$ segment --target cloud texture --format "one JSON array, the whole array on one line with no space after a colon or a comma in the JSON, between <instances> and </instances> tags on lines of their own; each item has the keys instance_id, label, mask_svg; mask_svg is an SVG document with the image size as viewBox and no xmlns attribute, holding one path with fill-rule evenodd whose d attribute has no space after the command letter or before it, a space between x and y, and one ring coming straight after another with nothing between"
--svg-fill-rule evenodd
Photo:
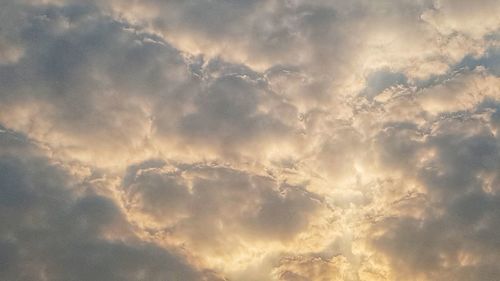
<instances>
[{"instance_id":1,"label":"cloud texture","mask_svg":"<svg viewBox=\"0 0 500 281\"><path fill-rule=\"evenodd\" d=\"M490 281L500 277L500 6L496 0L463 1L433 0L403 1L201 0L197 1L117 0L95 1L49 0L3 0L0 11L0 259L0 280L18 280L317 281L441 280Z\"/></svg>"}]
</instances>

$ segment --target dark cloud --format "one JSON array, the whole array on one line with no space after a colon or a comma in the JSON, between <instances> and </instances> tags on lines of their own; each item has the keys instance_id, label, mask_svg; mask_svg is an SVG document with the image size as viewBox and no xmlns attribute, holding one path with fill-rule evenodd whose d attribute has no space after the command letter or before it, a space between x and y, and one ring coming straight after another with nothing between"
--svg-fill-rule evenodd
<instances>
[{"instance_id":1,"label":"dark cloud","mask_svg":"<svg viewBox=\"0 0 500 281\"><path fill-rule=\"evenodd\" d=\"M0 261L0 280L220 280L218 274L238 280L491 280L498 276L500 147L499 20L500 7L495 0L467 1L393 1L216 0L204 1L110 0L106 1L40 0L5 0L0 11Z\"/></svg>"},{"instance_id":2,"label":"dark cloud","mask_svg":"<svg viewBox=\"0 0 500 281\"><path fill-rule=\"evenodd\" d=\"M404 74L392 72L386 69L385 69L370 74L367 78L367 88L362 94L366 95L369 98L373 98L389 87L397 86L402 84L406 84L407 80Z\"/></svg>"},{"instance_id":3,"label":"dark cloud","mask_svg":"<svg viewBox=\"0 0 500 281\"><path fill-rule=\"evenodd\" d=\"M231 151L248 144L262 143L289 134L297 119L282 121L271 107L288 107L293 111L294 107L281 100L270 91L263 77L245 66L232 64L216 59L205 62L202 57L196 57L178 50L157 35L141 31L140 27L110 17L99 11L97 6L70 4L66 6L40 5L14 9L13 14L4 20L10 24L20 20L23 25L12 27L23 50L23 56L14 64L0 65L2 85L0 90L4 93L0 98L6 114L1 119L9 124L16 108L28 108L28 114L38 115L35 121L22 120L20 123L31 123L30 128L18 123L16 128L25 131L30 130L30 134L57 138L60 146L81 150L91 146L102 154L123 150L143 144L154 134L175 143L187 144L191 143L221 151Z\"/></svg>"},{"instance_id":4,"label":"dark cloud","mask_svg":"<svg viewBox=\"0 0 500 281\"><path fill-rule=\"evenodd\" d=\"M260 87L256 87L241 77L227 76L218 79L212 83L206 92L202 92L194 101L196 111L183 117L180 121L180 126L179 131L189 139L199 140L205 143L214 143L221 149L229 149L236 145L240 146L257 141L264 143L269 140L277 140L290 132L292 128L289 128L278 119L267 112L259 112L258 106L269 92Z\"/></svg>"},{"instance_id":5,"label":"dark cloud","mask_svg":"<svg viewBox=\"0 0 500 281\"><path fill-rule=\"evenodd\" d=\"M182 235L200 248L229 247L235 236L247 239L287 241L306 229L314 215L325 204L319 196L309 192L303 187L277 183L274 179L220 166L178 164L171 166L149 161L129 168L124 187L131 211L146 214L162 224L162 228L168 229L168 235L178 236ZM234 236L227 240L228 235Z\"/></svg>"},{"instance_id":6,"label":"dark cloud","mask_svg":"<svg viewBox=\"0 0 500 281\"><path fill-rule=\"evenodd\" d=\"M12 132L2 132L0 136L4 151L0 154L0 222L2 226L0 233L0 278L7 280L216 280L215 275L205 274L192 267L178 254L145 242L139 242L132 233L126 219L120 209L111 199L95 194L89 190L81 190L81 186L63 169L46 158L41 153L29 152L34 149L26 139ZM18 151L14 154L16 147L22 147L24 151Z\"/></svg>"},{"instance_id":7,"label":"dark cloud","mask_svg":"<svg viewBox=\"0 0 500 281\"><path fill-rule=\"evenodd\" d=\"M394 169L403 170L406 177L415 176L421 183L428 198L420 207L424 211L422 216L406 216L387 218L377 226L384 232L374 239L375 248L388 257L394 268L400 269L396 276L405 276L410 275L424 277L430 279L439 278L443 280L489 280L498 273L495 266L498 255L498 239L495 234L500 231L498 222L494 219L499 213L497 182L493 180L498 177L498 164L500 160L499 140L490 130L487 124L469 117L452 117L440 121L431 135L411 141L411 135L416 133L416 129L409 135L400 128L397 139L394 134L390 139L399 143L409 143L410 149L396 150L391 153L391 158L380 160ZM423 159L419 159L419 150L431 150L432 154ZM385 140L387 148L399 147Z\"/></svg>"}]
</instances>

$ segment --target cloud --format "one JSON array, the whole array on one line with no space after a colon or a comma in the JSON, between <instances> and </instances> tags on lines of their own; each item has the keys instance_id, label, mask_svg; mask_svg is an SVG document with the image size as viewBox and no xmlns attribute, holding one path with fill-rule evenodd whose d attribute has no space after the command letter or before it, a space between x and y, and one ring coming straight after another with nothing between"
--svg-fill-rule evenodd
<instances>
[{"instance_id":1,"label":"cloud","mask_svg":"<svg viewBox=\"0 0 500 281\"><path fill-rule=\"evenodd\" d=\"M1 184L0 193L1 222L0 243L2 250L0 275L2 279L21 280L162 280L166 278L188 280L216 280L215 276L211 277L188 264L180 254L138 240L131 232L131 228L120 208L110 199L92 192L92 187L85 188L65 170L45 157L23 136L12 132L5 132L0 135L3 150L0 157Z\"/></svg>"},{"instance_id":2,"label":"cloud","mask_svg":"<svg viewBox=\"0 0 500 281\"><path fill-rule=\"evenodd\" d=\"M203 151L236 150L247 144L262 146L292 133L298 121L295 107L277 97L273 98L261 74L255 72L243 66L228 63L216 59L205 62L201 59L177 49L156 35L142 31L133 25L104 15L93 5L70 4L66 6L34 6L22 13L14 11L13 19L7 18L8 23L20 20L27 14L29 19L15 31L20 33L18 40L25 51L17 63L4 65L1 68L5 82L2 87L3 121L18 130L25 131L65 153L69 153L85 161L105 161L113 155L120 154L125 160L139 156L146 157L150 151L143 148L150 144L157 149L167 145L157 144L156 139L160 139L171 147L183 150L187 144L194 143ZM293 117L283 120L271 111L273 106ZM110 49L114 50L112 56L107 55Z\"/></svg>"},{"instance_id":3,"label":"cloud","mask_svg":"<svg viewBox=\"0 0 500 281\"><path fill-rule=\"evenodd\" d=\"M499 156L498 138L491 132L487 121L479 119L473 114L465 114L465 116L444 118L435 125L433 132L423 138L410 141L411 134L392 135L390 139L397 138L398 142L409 143L409 149L392 151L391 158L381 158L381 162L396 170L400 170L407 177L413 177L423 189L427 199L418 207L422 210L413 216L405 215L385 218L376 227L382 233L372 239L376 249L387 256L393 268L400 268L394 272L395 278L412 275L416 280L440 278L444 280L489 280L496 274L494 265L497 258L496 239L494 233L498 232L498 225L493 219L498 213L497 175ZM389 148L397 147L386 140ZM416 131L416 127L404 130ZM393 159L400 162L394 166ZM418 153L418 151L427 151L430 153ZM393 131L403 131L393 127Z\"/></svg>"},{"instance_id":4,"label":"cloud","mask_svg":"<svg viewBox=\"0 0 500 281\"><path fill-rule=\"evenodd\" d=\"M170 243L181 243L201 258L217 255L222 258L237 258L249 249L275 245L293 243L297 236L311 227L315 215L319 214L326 209L326 204L319 195L309 192L303 187L276 182L273 178L218 165L169 163L157 160L151 160L129 167L123 186L126 205L131 217Z\"/></svg>"},{"instance_id":5,"label":"cloud","mask_svg":"<svg viewBox=\"0 0 500 281\"><path fill-rule=\"evenodd\" d=\"M0 278L20 280L214 280L262 281L273 280L490 280L498 275L498 238L500 141L499 22L497 1L366 1L280 0L262 1L50 0L6 1L0 12L0 224Z\"/></svg>"}]
</instances>

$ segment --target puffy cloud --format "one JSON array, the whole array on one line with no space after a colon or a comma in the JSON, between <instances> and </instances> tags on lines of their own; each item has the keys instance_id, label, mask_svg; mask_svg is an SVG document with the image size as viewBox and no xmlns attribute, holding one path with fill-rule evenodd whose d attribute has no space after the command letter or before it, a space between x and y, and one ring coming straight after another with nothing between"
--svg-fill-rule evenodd
<instances>
[{"instance_id":1,"label":"puffy cloud","mask_svg":"<svg viewBox=\"0 0 500 281\"><path fill-rule=\"evenodd\" d=\"M243 66L225 63L216 59L204 63L203 58L193 56L175 48L158 36L138 30L136 26L109 17L99 12L95 6L73 4L65 6L36 6L21 12L14 10L13 15L5 20L9 25L24 19L22 26L16 26L12 32L19 32L18 40L24 49L24 53L17 63L2 65L2 107L1 120L13 128L27 132L64 153L68 153L84 161L104 161L117 154L122 155L122 161L132 160L139 155L143 157L156 149L177 149L184 150L187 143L193 142L210 156L211 149L220 152L229 148L238 149L243 145L260 143L259 147L286 134L291 134L297 122L296 108L277 97L273 98L262 76ZM283 121L270 110L274 105L293 117ZM158 138L162 139L162 144L157 143ZM111 48L114 55L108 55Z\"/></svg>"},{"instance_id":2,"label":"puffy cloud","mask_svg":"<svg viewBox=\"0 0 500 281\"><path fill-rule=\"evenodd\" d=\"M294 247L294 242L300 234L306 231L315 224L314 217L327 211L326 204L320 196L310 192L301 186L293 186L286 183L280 183L271 177L251 173L220 165L168 163L158 160L151 160L129 167L123 183L123 190L127 209L132 219L168 244L181 244L200 258L215 257L221 258L228 263L233 259L244 259L247 251L268 251L273 248Z\"/></svg>"},{"instance_id":3,"label":"puffy cloud","mask_svg":"<svg viewBox=\"0 0 500 281\"><path fill-rule=\"evenodd\" d=\"M329 1L275 0L269 1L43 0L4 1L0 14L0 224L0 278L20 280L260 280L490 280L498 275L499 187L500 141L499 21L497 1L392 1Z\"/></svg>"},{"instance_id":4,"label":"puffy cloud","mask_svg":"<svg viewBox=\"0 0 500 281\"><path fill-rule=\"evenodd\" d=\"M391 158L380 158L381 163L396 171L400 170L404 177L411 178L421 187L426 199L416 205L420 211L408 214L396 211L397 216L387 217L375 225L373 244L376 249L387 257L394 271L394 279L412 275L415 280L431 280L438 278L445 280L488 280L497 274L494 263L498 259L497 240L498 225L493 218L498 214L498 185L499 141L488 125L489 121L480 118L473 113L458 117L451 116L438 121L433 131L424 137L411 140L411 136L417 131L415 127L404 130L413 134L404 133L403 129L392 127L392 131L401 132L389 135L389 140L405 144L406 149L393 151L392 147L399 147L386 141L388 152ZM409 201L418 200L410 197ZM404 204L399 208L407 208Z\"/></svg>"},{"instance_id":5,"label":"puffy cloud","mask_svg":"<svg viewBox=\"0 0 500 281\"><path fill-rule=\"evenodd\" d=\"M53 163L34 147L27 138L12 132L4 131L0 136L2 151L0 158L1 183L0 194L1 224L0 245L2 249L0 273L1 279L18 280L157 280L171 279L194 280L216 280L215 276L202 272L188 264L180 254L137 239L119 206L112 199L98 194L93 187L86 187L57 164Z\"/></svg>"}]
</instances>

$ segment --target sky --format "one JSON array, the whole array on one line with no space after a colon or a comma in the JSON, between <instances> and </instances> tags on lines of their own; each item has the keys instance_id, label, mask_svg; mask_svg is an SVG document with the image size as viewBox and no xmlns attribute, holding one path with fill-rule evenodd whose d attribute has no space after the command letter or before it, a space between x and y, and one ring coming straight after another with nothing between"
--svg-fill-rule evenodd
<instances>
[{"instance_id":1,"label":"sky","mask_svg":"<svg viewBox=\"0 0 500 281\"><path fill-rule=\"evenodd\" d=\"M496 0L33 0L0 0L0 281L464 281L491 281L500 279L500 2Z\"/></svg>"}]
</instances>

